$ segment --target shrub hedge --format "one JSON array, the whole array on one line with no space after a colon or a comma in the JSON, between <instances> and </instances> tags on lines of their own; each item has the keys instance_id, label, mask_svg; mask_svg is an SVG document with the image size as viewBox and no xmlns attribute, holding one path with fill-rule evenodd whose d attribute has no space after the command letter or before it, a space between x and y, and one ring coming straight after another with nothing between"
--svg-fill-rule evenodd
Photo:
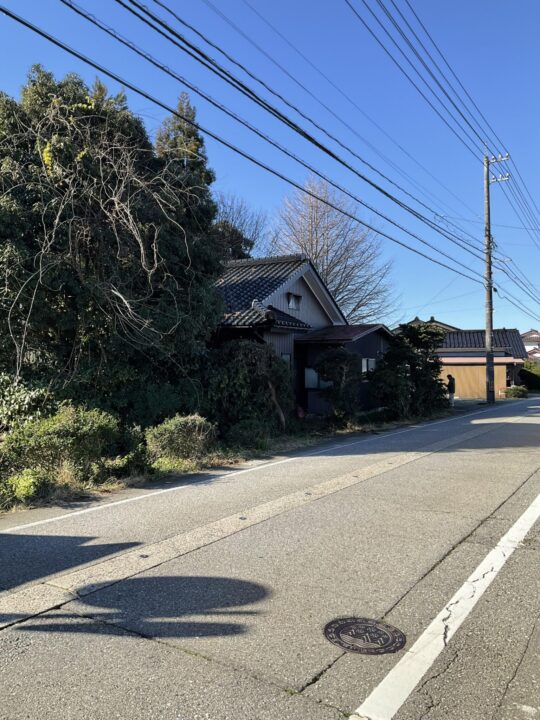
<instances>
[{"instance_id":1,"label":"shrub hedge","mask_svg":"<svg viewBox=\"0 0 540 720\"><path fill-rule=\"evenodd\" d=\"M216 436L216 430L214 425L198 414L186 416L177 415L146 431L146 440L150 457L153 461L199 458L208 452L211 448Z\"/></svg>"},{"instance_id":2,"label":"shrub hedge","mask_svg":"<svg viewBox=\"0 0 540 720\"><path fill-rule=\"evenodd\" d=\"M506 388L505 395L508 398L524 398L528 397L528 389L523 385L517 385Z\"/></svg>"},{"instance_id":3,"label":"shrub hedge","mask_svg":"<svg viewBox=\"0 0 540 720\"><path fill-rule=\"evenodd\" d=\"M115 457L119 452L121 437L118 422L112 415L98 410L89 410L69 405L60 408L57 413L47 418L34 420L15 427L5 437L2 444L3 464L13 476L28 470L45 473L53 480L61 469L78 482L98 482L106 477L106 459Z\"/></svg>"}]
</instances>

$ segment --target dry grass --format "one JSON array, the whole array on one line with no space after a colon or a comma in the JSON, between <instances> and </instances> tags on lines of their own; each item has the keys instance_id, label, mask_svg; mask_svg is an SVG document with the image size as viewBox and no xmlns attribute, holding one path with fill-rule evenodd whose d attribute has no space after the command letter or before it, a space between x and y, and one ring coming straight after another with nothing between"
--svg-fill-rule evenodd
<instances>
[{"instance_id":1,"label":"dry grass","mask_svg":"<svg viewBox=\"0 0 540 720\"><path fill-rule=\"evenodd\" d=\"M196 474L210 469L234 467L236 465L258 459L265 459L310 447L332 438L384 432L422 422L426 418L416 418L401 421L383 422L351 423L341 429L321 426L307 427L300 432L289 435L268 438L263 447L247 448L230 448L221 446L205 456L197 459L163 459L154 464L151 472L119 479L113 478L98 485L77 481L67 465L58 469L56 482L51 486L47 496L26 504L18 503L6 511L11 512L42 506L97 498L118 492L128 487L141 487L146 486L153 481L160 480L167 476ZM435 415L432 420L452 415L449 410Z\"/></svg>"}]
</instances>

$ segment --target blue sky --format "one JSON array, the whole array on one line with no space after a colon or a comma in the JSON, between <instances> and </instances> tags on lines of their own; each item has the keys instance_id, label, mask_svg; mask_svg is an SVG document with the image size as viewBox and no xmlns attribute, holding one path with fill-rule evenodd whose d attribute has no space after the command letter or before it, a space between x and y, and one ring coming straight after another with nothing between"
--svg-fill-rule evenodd
<instances>
[{"instance_id":1,"label":"blue sky","mask_svg":"<svg viewBox=\"0 0 540 720\"><path fill-rule=\"evenodd\" d=\"M354 134L200 0L166 0L172 8L366 160L435 209L453 219L482 241L482 163L468 152L417 93L354 16L343 0L249 0L253 5L385 131L385 135L277 36L242 0L211 0L221 11L354 130ZM540 5L536 0L509 3L503 0L410 1L475 101L508 148L534 198L540 198L540 180L538 174L540 97L538 88ZM255 125L371 205L446 252L451 264L461 262L473 272L483 272L482 263L423 225L235 91L134 18L112 0L78 0L81 5ZM436 266L384 239L384 254L393 260L392 281L401 299L400 319L432 315L463 328L483 327L483 287ZM183 87L86 22L56 0L2 0L6 6L173 106ZM74 70L91 84L97 72L0 14L0 39L3 60L0 69L0 89L16 97L31 65L39 62L58 76ZM216 189L235 192L272 217L291 188L212 140L207 140L208 157L217 176ZM492 229L502 257L511 258L537 286L540 253L526 231L502 226L521 226L499 185L492 186ZM307 172L192 93L200 122L302 184ZM495 326L527 329L540 324L495 295ZM129 104L153 133L166 113L148 101L128 91ZM371 212L361 208L362 219L426 252L434 253ZM495 282L503 294L506 287L533 313L540 316L540 307L496 271ZM378 177L341 150L341 154L376 181ZM352 0L361 15L370 18L361 0ZM300 123L331 146L331 142L301 119ZM358 135L396 165L392 166L375 153ZM145 0L153 12L168 17L150 0ZM411 18L404 0L394 1ZM113 81L105 81L112 91L119 89ZM395 141L417 161L399 150ZM273 104L280 102L261 91ZM202 46L192 33L185 35Z\"/></svg>"}]
</instances>

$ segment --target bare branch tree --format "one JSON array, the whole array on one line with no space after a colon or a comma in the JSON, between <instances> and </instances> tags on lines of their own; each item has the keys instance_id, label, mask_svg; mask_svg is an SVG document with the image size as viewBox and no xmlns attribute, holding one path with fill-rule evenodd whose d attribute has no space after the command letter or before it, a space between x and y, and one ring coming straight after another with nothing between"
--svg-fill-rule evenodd
<instances>
[{"instance_id":1,"label":"bare branch tree","mask_svg":"<svg viewBox=\"0 0 540 720\"><path fill-rule=\"evenodd\" d=\"M285 201L279 213L278 220L272 235L271 249L274 254L303 253L311 259L338 304L351 323L380 322L394 313L396 302L393 297L390 280L391 262L382 258L380 242L376 234L364 228L357 222L337 210L305 193L297 191ZM309 177L305 187L320 198L347 212L357 214L358 208L319 179Z\"/></svg>"},{"instance_id":2,"label":"bare branch tree","mask_svg":"<svg viewBox=\"0 0 540 720\"><path fill-rule=\"evenodd\" d=\"M220 233L230 256L236 258L249 257L254 249L262 248L266 237L268 221L265 212L254 210L243 199L231 193L216 193L215 198L217 206L217 214L215 220L215 226Z\"/></svg>"}]
</instances>

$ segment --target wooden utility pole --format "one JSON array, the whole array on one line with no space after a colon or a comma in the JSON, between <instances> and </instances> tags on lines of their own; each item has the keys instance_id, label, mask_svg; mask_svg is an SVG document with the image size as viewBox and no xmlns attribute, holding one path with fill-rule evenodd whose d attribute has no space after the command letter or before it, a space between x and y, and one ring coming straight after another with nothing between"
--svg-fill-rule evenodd
<instances>
[{"instance_id":1,"label":"wooden utility pole","mask_svg":"<svg viewBox=\"0 0 540 720\"><path fill-rule=\"evenodd\" d=\"M488 404L495 402L494 378L494 364L492 338L493 338L493 293L492 270L492 244L490 214L490 160L487 154L484 158L484 206L485 228L484 244L485 256L485 338L486 360L486 400Z\"/></svg>"},{"instance_id":2,"label":"wooden utility pole","mask_svg":"<svg viewBox=\"0 0 540 720\"><path fill-rule=\"evenodd\" d=\"M495 402L495 388L493 342L493 293L492 262L493 240L491 234L490 203L490 183L509 180L510 175L490 176L490 164L509 160L509 155L504 156L492 157L485 155L484 160L484 207L485 227L484 240L485 262L485 338L486 360L486 400L489 405Z\"/></svg>"}]
</instances>

